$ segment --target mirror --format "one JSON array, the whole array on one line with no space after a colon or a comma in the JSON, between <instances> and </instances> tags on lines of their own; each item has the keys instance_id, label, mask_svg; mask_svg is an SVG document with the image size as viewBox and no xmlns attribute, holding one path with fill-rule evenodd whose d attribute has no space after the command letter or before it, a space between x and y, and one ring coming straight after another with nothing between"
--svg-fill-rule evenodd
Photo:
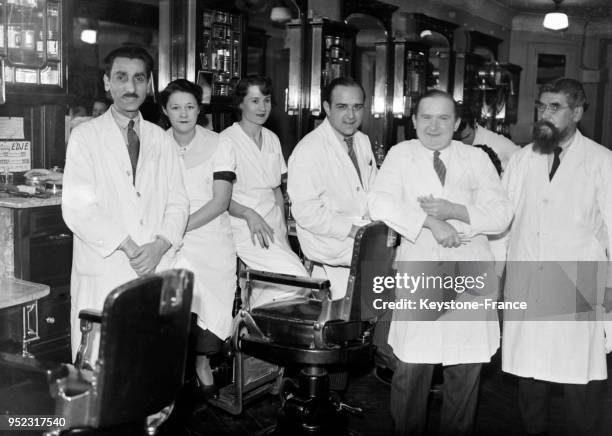
<instances>
[{"instance_id":1,"label":"mirror","mask_svg":"<svg viewBox=\"0 0 612 436\"><path fill-rule=\"evenodd\" d=\"M114 0L83 0L70 3L72 7L70 14L73 18L69 62L70 79L68 83L69 94L75 96L70 105L76 109L82 108L89 117L92 113L94 103L108 97L105 92L102 79L104 72L104 58L112 50L123 45L132 44L144 47L153 58L157 69L159 10L158 2L151 0L133 0L121 2L120 9ZM157 122L159 117L158 105L149 97L141 109L145 119Z\"/></svg>"},{"instance_id":2,"label":"mirror","mask_svg":"<svg viewBox=\"0 0 612 436\"><path fill-rule=\"evenodd\" d=\"M382 143L384 130L384 115L387 104L387 96L385 91L386 75L386 53L381 53L381 49L385 49L380 44L386 40L386 31L382 21L372 16L361 13L353 13L347 17L346 22L359 30L356 36L356 48L354 56L355 62L355 78L364 87L366 99L361 131L368 135L375 151L377 146ZM384 61L377 61L377 42L379 46L379 57L383 57Z\"/></svg>"},{"instance_id":3,"label":"mirror","mask_svg":"<svg viewBox=\"0 0 612 436\"><path fill-rule=\"evenodd\" d=\"M451 48L448 39L440 33L429 30L423 30L420 35L422 42L426 44L429 48L427 83L427 89L437 89L449 91L450 61L450 54Z\"/></svg>"}]
</instances>

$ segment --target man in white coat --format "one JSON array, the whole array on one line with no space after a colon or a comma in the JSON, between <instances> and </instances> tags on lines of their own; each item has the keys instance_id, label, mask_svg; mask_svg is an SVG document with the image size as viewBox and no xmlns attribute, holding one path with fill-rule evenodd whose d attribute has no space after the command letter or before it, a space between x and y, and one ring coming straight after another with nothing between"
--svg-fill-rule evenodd
<instances>
[{"instance_id":1,"label":"man in white coat","mask_svg":"<svg viewBox=\"0 0 612 436\"><path fill-rule=\"evenodd\" d=\"M340 77L332 81L324 91L323 102L326 118L322 123L299 142L289 158L287 187L291 202L301 249L313 265L312 277L330 278L332 299L341 299L346 293L355 235L359 227L369 222L367 207L367 194L378 171L368 136L358 130L363 120L365 93L361 84L349 77ZM384 336L378 345L377 364L383 371L394 368L393 356L386 343L387 329L379 323L375 337Z\"/></svg>"},{"instance_id":2,"label":"man in white coat","mask_svg":"<svg viewBox=\"0 0 612 436\"><path fill-rule=\"evenodd\" d=\"M541 87L536 105L538 117L533 130L533 142L514 155L507 168L503 181L514 207L516 215L508 236L506 296L513 299L538 295L545 297L542 301L558 301L560 292L556 277L540 278L541 265L561 261L568 278L576 279L586 267L608 262L612 245L612 152L582 135L577 127L586 106L585 93L580 83L572 79L562 78ZM590 276L591 283L598 281L596 289L598 304L595 308L595 317L588 321L578 321L578 314L569 314L563 321L535 318L522 321L504 319L504 337L502 354L503 370L519 376L519 404L525 428L530 435L548 432L551 382L562 384L565 398L568 435L595 434L602 403L602 380L607 379L606 342L611 343L610 329L605 338L602 301L609 307L612 290L612 273L599 271L601 277ZM573 288L585 289L577 281Z\"/></svg>"},{"instance_id":3,"label":"man in white coat","mask_svg":"<svg viewBox=\"0 0 612 436\"><path fill-rule=\"evenodd\" d=\"M345 295L355 235L359 227L369 222L367 207L367 193L378 172L368 136L359 131L363 118L365 94L361 84L348 77L341 77L332 81L324 91L323 102L326 118L318 127L304 137L296 146L289 159L287 189L290 197L301 249L309 260L314 261L313 277L329 277L333 299L339 299Z\"/></svg>"},{"instance_id":4,"label":"man in white coat","mask_svg":"<svg viewBox=\"0 0 612 436\"><path fill-rule=\"evenodd\" d=\"M512 218L512 208L490 159L482 150L452 140L453 133L459 124L455 103L448 93L435 89L424 94L417 103L413 119L418 139L404 141L391 148L380 170L368 198L371 218L382 220L401 235L402 240L396 256L398 271L406 270L413 275L421 275L420 271L413 271L416 262L434 261L432 275L439 261L483 261L493 266L493 255L486 235L498 233L506 229ZM499 326L494 312L482 313L478 321L461 320L446 312L443 318L452 320L410 320L402 310L395 308L389 335L389 343L399 360L391 385L391 410L397 435L424 435L428 398L434 365L442 363L444 378L440 433L447 435L465 435L471 432L476 411L481 367L499 348Z\"/></svg>"},{"instance_id":5,"label":"man in white coat","mask_svg":"<svg viewBox=\"0 0 612 436\"><path fill-rule=\"evenodd\" d=\"M144 49L136 47L122 47L111 52L105 59L104 87L113 97L113 104L106 113L75 128L69 139L64 177L62 208L64 220L74 234L73 262L71 281L71 333L73 357L80 339L78 313L82 308L101 310L106 297L115 287L139 276L171 267L188 219L189 206L175 149L168 142L167 136L162 129L142 118L138 109L145 100L153 60ZM97 345L90 362L95 363Z\"/></svg>"}]
</instances>

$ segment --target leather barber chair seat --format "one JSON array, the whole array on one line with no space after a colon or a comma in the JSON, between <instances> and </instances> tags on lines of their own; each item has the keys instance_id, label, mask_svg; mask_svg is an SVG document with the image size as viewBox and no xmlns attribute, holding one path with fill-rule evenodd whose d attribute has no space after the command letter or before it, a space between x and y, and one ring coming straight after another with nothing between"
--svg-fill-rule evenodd
<instances>
[{"instance_id":1,"label":"leather barber chair seat","mask_svg":"<svg viewBox=\"0 0 612 436\"><path fill-rule=\"evenodd\" d=\"M247 392L244 381L248 373L246 357L279 366L301 368L297 383L286 380L280 388L282 407L279 413L276 426L270 434L317 435L348 435L345 412L353 409L342 403L329 389L328 369L370 362L372 357L371 331L376 319L363 303L371 301L373 277L392 274L397 235L382 222L374 222L360 229L356 235L346 294L342 299L332 301L329 281L249 270L240 273L246 280L246 294L254 282L310 289L310 295L278 301L251 309L246 304L234 320L233 347L235 351L234 383L226 388L226 395L212 403L228 410L228 403L241 410L242 404L236 405Z\"/></svg>"},{"instance_id":2,"label":"leather barber chair seat","mask_svg":"<svg viewBox=\"0 0 612 436\"><path fill-rule=\"evenodd\" d=\"M193 284L193 273L185 270L170 270L131 281L113 290L106 298L102 312L80 311L82 338L75 365L65 364L57 370L48 371L48 377L51 383L51 393L56 399L56 415L66 418L65 426L53 430L47 435L154 435L158 427L169 414L177 393L182 386L190 324L190 313ZM92 368L84 357L86 347L91 345L93 324L100 324L100 340L98 357Z\"/></svg>"}]
</instances>

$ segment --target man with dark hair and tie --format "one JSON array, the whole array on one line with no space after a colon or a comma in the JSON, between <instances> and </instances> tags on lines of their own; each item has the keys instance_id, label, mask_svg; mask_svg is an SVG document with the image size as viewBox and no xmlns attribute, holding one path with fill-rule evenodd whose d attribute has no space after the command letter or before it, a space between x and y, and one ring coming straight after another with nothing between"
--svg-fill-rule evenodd
<instances>
[{"instance_id":1,"label":"man with dark hair and tie","mask_svg":"<svg viewBox=\"0 0 612 436\"><path fill-rule=\"evenodd\" d=\"M361 84L349 77L340 77L332 81L323 91L323 105L326 115L324 121L297 144L288 161L288 192L291 202L301 249L308 259L313 262L312 276L330 279L332 299L342 299L346 292L355 235L359 227L369 222L367 207L367 194L378 172L368 136L358 130L361 125L365 108L365 93Z\"/></svg>"},{"instance_id":2,"label":"man with dark hair and tie","mask_svg":"<svg viewBox=\"0 0 612 436\"><path fill-rule=\"evenodd\" d=\"M288 190L297 227L297 233L301 248L308 259L314 262L313 276L330 278L332 297L337 300L345 294L355 235L359 227L370 221L367 211L367 193L378 172L368 136L359 131L363 119L365 94L361 85L350 77L341 77L332 81L323 92L323 107L327 116L324 121L297 144L289 159L288 172Z\"/></svg>"},{"instance_id":3,"label":"man with dark hair and tie","mask_svg":"<svg viewBox=\"0 0 612 436\"><path fill-rule=\"evenodd\" d=\"M424 94L417 103L412 118L418 138L402 142L391 148L368 196L369 209L372 219L382 220L402 236L396 257L397 273L418 276L423 274L431 276L442 274L438 269L444 261L472 261L493 267L493 257L487 235L502 233L512 220L512 207L490 158L480 149L452 140L453 134L460 122L454 101L448 93L433 89ZM499 346L500 334L495 312L465 320L456 319L457 313L444 313L439 319L412 317L410 312L395 308L388 341L399 361L391 383L391 409L396 435L422 435L426 432L427 407L434 366L442 363L444 379L439 433L443 435L467 435L471 433L476 412L481 365L488 362ZM397 301L411 293L398 287ZM431 296L426 289L414 295L425 299ZM492 288L496 288L496 280L492 280Z\"/></svg>"},{"instance_id":4,"label":"man with dark hair and tie","mask_svg":"<svg viewBox=\"0 0 612 436\"><path fill-rule=\"evenodd\" d=\"M167 143L168 137L162 129L142 118L139 109L145 99L153 66L152 57L143 48L130 46L115 49L105 59L104 87L114 99L110 109L100 116L80 125L72 131L68 144L63 186L62 211L65 222L74 233L74 249L71 282L71 301L72 351L74 356L80 338L78 314L82 308L101 310L106 297L115 287L135 278L158 270L172 267L187 221L189 212L188 201L182 179L176 148Z\"/></svg>"},{"instance_id":5,"label":"man with dark hair and tie","mask_svg":"<svg viewBox=\"0 0 612 436\"><path fill-rule=\"evenodd\" d=\"M505 292L506 298L515 300L524 298L535 303L523 320L510 319L512 314L504 315L504 337L502 349L502 369L519 377L519 404L525 430L529 434L548 434L551 390L554 384L563 388L568 435L596 435L603 402L602 393L607 376L606 353L612 346L610 322L604 320L612 302L612 269L608 267L612 242L612 151L583 136L577 127L586 108L586 97L582 85L574 79L562 78L541 86L535 107L538 118L533 127L533 142L511 157L503 181L514 207L516 215L506 240L508 258ZM559 302L565 295L574 310L561 312ZM588 311L578 303L583 298L594 303ZM563 293L565 282L569 288L569 294ZM557 308L552 312L548 303Z\"/></svg>"}]
</instances>

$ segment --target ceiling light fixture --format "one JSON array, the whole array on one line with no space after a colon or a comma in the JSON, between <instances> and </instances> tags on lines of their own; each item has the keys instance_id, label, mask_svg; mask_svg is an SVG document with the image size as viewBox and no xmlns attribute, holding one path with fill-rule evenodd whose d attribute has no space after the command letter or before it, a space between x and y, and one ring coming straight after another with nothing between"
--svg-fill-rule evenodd
<instances>
[{"instance_id":1,"label":"ceiling light fixture","mask_svg":"<svg viewBox=\"0 0 612 436\"><path fill-rule=\"evenodd\" d=\"M569 26L569 22L567 14L559 11L560 5L564 0L552 0L555 4L555 11L547 13L544 18L543 23L543 27L552 30L561 30L565 29Z\"/></svg>"}]
</instances>

